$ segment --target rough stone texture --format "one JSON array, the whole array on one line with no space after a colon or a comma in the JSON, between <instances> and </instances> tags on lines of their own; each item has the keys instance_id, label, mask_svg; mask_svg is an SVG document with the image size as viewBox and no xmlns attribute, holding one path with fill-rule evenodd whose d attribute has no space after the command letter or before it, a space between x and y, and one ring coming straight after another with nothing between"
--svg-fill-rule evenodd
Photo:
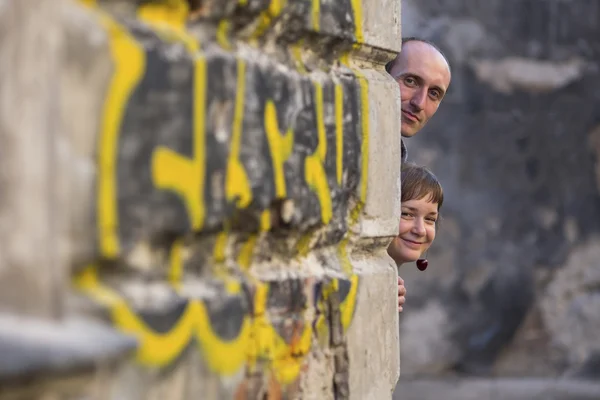
<instances>
[{"instance_id":1,"label":"rough stone texture","mask_svg":"<svg viewBox=\"0 0 600 400\"><path fill-rule=\"evenodd\" d=\"M56 76L60 68L61 30L57 27L61 15L49 0L36 0L27 5L21 2L3 2L0 6L0 56L2 61L0 68L0 191L0 312L12 312L50 318L57 317L61 309L61 297L67 272L64 251L65 217L57 205L66 199L60 161L56 159L52 148L59 134L60 127L54 100L58 94L58 81L44 78L48 76Z\"/></svg>"},{"instance_id":2,"label":"rough stone texture","mask_svg":"<svg viewBox=\"0 0 600 400\"><path fill-rule=\"evenodd\" d=\"M447 97L432 121L416 138L407 140L409 160L429 165L442 181L446 194L442 221L436 242L429 252L430 267L424 274L409 266L399 272L406 282L408 297L401 323L403 377L464 374L511 376L572 376L598 380L598 365L600 310L598 285L600 212L598 176L598 65L600 50L597 45L599 4L594 1L569 2L553 0L476 2L467 0L451 2L405 0L403 4L403 35L422 35L438 43L451 61L453 80Z\"/></svg>"},{"instance_id":3,"label":"rough stone texture","mask_svg":"<svg viewBox=\"0 0 600 400\"><path fill-rule=\"evenodd\" d=\"M377 328L392 325L397 325L396 320L389 315L396 315L397 303L393 296L382 298L381 293L391 292L397 287L397 269L390 265L385 252L376 257L363 257L353 263L362 278L358 296L361 300L357 305L353 322L348 333L348 342L350 370L349 378L350 398L358 400L366 399L384 399L389 398L390 394L389 388L395 386L400 374L400 364L397 356L398 330Z\"/></svg>"},{"instance_id":4,"label":"rough stone texture","mask_svg":"<svg viewBox=\"0 0 600 400\"><path fill-rule=\"evenodd\" d=\"M11 381L10 390L0 391L0 398L189 399L390 399L399 374L396 272L384 249L397 230L400 157L398 87L381 67L399 51L400 1L311 0L143 1L64 0L56 3L44 24L33 27L50 5L39 0L40 9L0 4L0 19L25 21L0 39L31 31L36 35L19 37L21 48L28 48L28 39L51 43L33 56L26 53L0 74L3 99L1 140L19 142L15 152L2 157L5 199L0 215L13 225L0 231L6 238L0 266L2 292L0 313L0 381ZM31 95L34 113L5 103L13 95L20 106ZM7 55L20 55L14 42L4 41L0 48ZM53 317L56 321L26 320L20 314ZM13 242L27 258L13 257ZM35 78L46 84L32 92Z\"/></svg>"}]
</instances>

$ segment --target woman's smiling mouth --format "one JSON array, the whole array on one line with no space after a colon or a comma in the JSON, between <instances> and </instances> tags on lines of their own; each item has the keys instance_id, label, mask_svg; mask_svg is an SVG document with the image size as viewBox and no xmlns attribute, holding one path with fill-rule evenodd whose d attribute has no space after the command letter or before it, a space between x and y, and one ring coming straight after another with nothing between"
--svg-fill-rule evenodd
<instances>
[{"instance_id":1,"label":"woman's smiling mouth","mask_svg":"<svg viewBox=\"0 0 600 400\"><path fill-rule=\"evenodd\" d=\"M401 238L408 247L416 250L420 249L423 244L423 243L410 240L409 239Z\"/></svg>"}]
</instances>

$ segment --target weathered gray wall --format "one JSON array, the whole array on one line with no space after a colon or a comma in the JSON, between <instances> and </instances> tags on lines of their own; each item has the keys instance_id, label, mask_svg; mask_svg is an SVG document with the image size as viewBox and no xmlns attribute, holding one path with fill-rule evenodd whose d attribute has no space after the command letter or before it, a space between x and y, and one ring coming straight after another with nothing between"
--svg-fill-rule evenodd
<instances>
[{"instance_id":1,"label":"weathered gray wall","mask_svg":"<svg viewBox=\"0 0 600 400\"><path fill-rule=\"evenodd\" d=\"M381 66L399 51L400 1L387 0L306 0L130 1L0 0L0 194L0 398L191 399L389 399L399 373L396 271L384 249L397 230L399 214L399 90Z\"/></svg>"},{"instance_id":2,"label":"weathered gray wall","mask_svg":"<svg viewBox=\"0 0 600 400\"><path fill-rule=\"evenodd\" d=\"M403 4L403 35L421 35L436 41L451 60L453 78L450 90L438 113L418 137L408 140L409 159L431 166L444 185L446 196L439 236L429 253L430 267L425 274L409 267L401 269L409 294L401 322L403 377L453 375L548 376L600 374L600 289L600 179L599 154L600 58L600 2L588 1L533 0L523 1L460 1L406 0Z\"/></svg>"}]
</instances>

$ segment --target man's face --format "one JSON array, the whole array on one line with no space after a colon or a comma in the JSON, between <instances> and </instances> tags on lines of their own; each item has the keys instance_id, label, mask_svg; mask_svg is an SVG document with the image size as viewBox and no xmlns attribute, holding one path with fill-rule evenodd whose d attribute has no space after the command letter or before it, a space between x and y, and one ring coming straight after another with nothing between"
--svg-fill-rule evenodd
<instances>
[{"instance_id":1,"label":"man's face","mask_svg":"<svg viewBox=\"0 0 600 400\"><path fill-rule=\"evenodd\" d=\"M431 45L418 41L409 41L402 46L402 50L395 61L390 73L400 86L402 115L401 122L401 134L405 137L411 137L419 131L435 113L448 88L451 78L449 66L443 56Z\"/></svg>"}]
</instances>

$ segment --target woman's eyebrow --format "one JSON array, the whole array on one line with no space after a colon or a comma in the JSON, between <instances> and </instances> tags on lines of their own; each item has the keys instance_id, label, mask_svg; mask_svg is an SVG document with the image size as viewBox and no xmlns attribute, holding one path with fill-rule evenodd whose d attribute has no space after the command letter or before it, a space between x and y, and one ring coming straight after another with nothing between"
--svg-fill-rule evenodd
<instances>
[{"instance_id":1,"label":"woman's eyebrow","mask_svg":"<svg viewBox=\"0 0 600 400\"><path fill-rule=\"evenodd\" d=\"M403 209L407 209L411 211L418 212L419 210L417 208L408 206L402 206ZM432 211L427 214L429 215L436 215L439 213L436 211Z\"/></svg>"}]
</instances>

